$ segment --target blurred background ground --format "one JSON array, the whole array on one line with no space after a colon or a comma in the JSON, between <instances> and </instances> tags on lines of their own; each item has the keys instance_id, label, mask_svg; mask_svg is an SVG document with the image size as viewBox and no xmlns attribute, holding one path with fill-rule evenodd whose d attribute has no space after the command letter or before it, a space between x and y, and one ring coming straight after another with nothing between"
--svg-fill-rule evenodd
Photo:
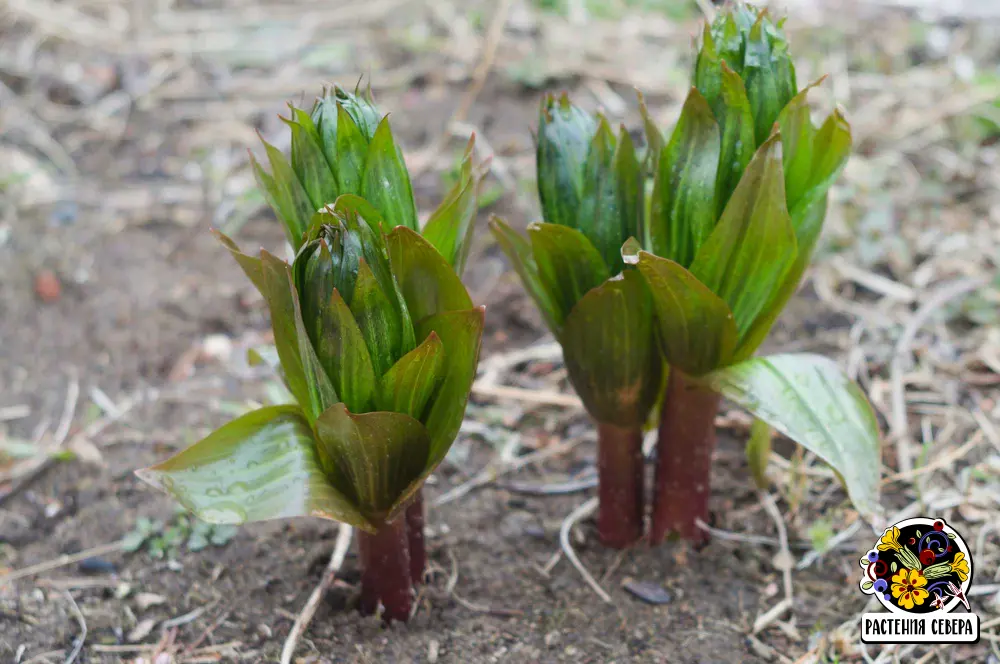
<instances>
[{"instance_id":1,"label":"blurred background ground","mask_svg":"<svg viewBox=\"0 0 1000 664\"><path fill-rule=\"evenodd\" d=\"M985 623L980 645L947 647L861 646L856 621L867 605L857 588L858 558L875 540L829 471L811 455L779 442L771 467L774 515L751 486L742 450L748 420L734 411L723 415L712 509L717 536L701 551L678 545L618 553L600 548L587 520L570 531L577 553L613 599L604 604L557 553L559 527L592 487L594 440L538 316L484 230L490 212L521 226L536 218L531 135L541 91L556 88L638 131L634 86L644 91L661 126L671 126L686 91L693 33L711 3L680 0L317 1L217 0L1 0L0 5L0 660L17 662L155 662L277 661L283 642L332 551L337 526L312 520L211 531L190 522L130 472L168 454L275 393L273 381L245 362L245 350L269 336L265 306L207 230L221 227L245 247L280 250L283 234L255 191L246 158L258 132L280 144L282 101L308 99L327 81L350 85L365 73L405 146L420 209L426 215L446 188L469 132L493 159L467 284L489 320L481 370L461 438L429 488L432 576L411 625L387 630L349 610L358 567L352 556L296 649L298 662L999 662L1000 532L1000 303L995 276L1000 242L1000 3L983 0L787 0L801 82L831 74L814 98L818 106L843 105L854 128L855 153L835 190L816 264L769 340L770 349L823 352L834 356L869 393L884 426L885 518L933 514L950 520L972 547L976 570L972 601ZM785 596L785 569L791 569L792 607L771 611ZM41 569L13 580L3 574L37 565ZM792 556L776 555L787 538Z\"/></svg>"}]
</instances>

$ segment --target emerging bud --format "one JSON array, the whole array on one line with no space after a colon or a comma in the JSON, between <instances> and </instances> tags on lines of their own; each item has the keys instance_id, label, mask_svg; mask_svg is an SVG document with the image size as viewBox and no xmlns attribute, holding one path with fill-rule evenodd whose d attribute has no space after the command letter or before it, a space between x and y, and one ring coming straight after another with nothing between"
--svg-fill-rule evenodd
<instances>
[{"instance_id":1,"label":"emerging bud","mask_svg":"<svg viewBox=\"0 0 1000 664\"><path fill-rule=\"evenodd\" d=\"M388 120L375 106L369 90L364 96L349 93L338 86L318 99L310 112L290 105L291 117L283 119L291 131L290 160L274 146L264 143L272 173L268 173L253 159L253 170L267 201L284 224L290 242L296 249L300 248L314 214L343 194L361 195L371 203L387 223L417 229L417 218L410 180L400 150L394 140Z\"/></svg>"},{"instance_id":2,"label":"emerging bud","mask_svg":"<svg viewBox=\"0 0 1000 664\"><path fill-rule=\"evenodd\" d=\"M537 154L538 187L544 221L557 224L577 229L594 245L612 273L620 272L623 266L620 255L621 246L628 237L638 234L641 209L641 181L635 149L630 137L622 126L617 140L604 116L592 116L572 104L565 94L557 98L549 94L543 101L540 115Z\"/></svg>"},{"instance_id":3,"label":"emerging bud","mask_svg":"<svg viewBox=\"0 0 1000 664\"><path fill-rule=\"evenodd\" d=\"M767 139L781 111L798 92L794 66L788 51L788 44L782 29L784 21L772 22L767 12L739 1L720 14L710 26L706 24L696 61L694 77L696 86L719 116L723 103L723 69L725 65L742 79L754 118L754 138L758 146Z\"/></svg>"},{"instance_id":4,"label":"emerging bud","mask_svg":"<svg viewBox=\"0 0 1000 664\"><path fill-rule=\"evenodd\" d=\"M346 334L338 327L351 324L335 313L341 299L361 334L376 376L381 376L414 346L414 331L407 308L391 271L386 246L380 229L374 228L355 210L344 205L343 209L327 210L317 215L309 234L310 238L298 253L292 267L307 333L328 376L337 384L344 350L340 341ZM341 398L351 404L350 395L340 394ZM338 341L328 343L332 337Z\"/></svg>"}]
</instances>

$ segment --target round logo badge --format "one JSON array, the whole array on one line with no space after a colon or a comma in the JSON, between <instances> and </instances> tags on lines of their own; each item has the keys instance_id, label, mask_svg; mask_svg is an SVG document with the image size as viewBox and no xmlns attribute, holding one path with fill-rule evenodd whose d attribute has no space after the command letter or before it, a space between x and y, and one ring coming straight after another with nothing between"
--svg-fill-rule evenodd
<instances>
[{"instance_id":1,"label":"round logo badge","mask_svg":"<svg viewBox=\"0 0 1000 664\"><path fill-rule=\"evenodd\" d=\"M899 614L925 614L954 611L960 605L970 610L966 594L972 579L973 565L969 550L961 536L942 519L919 517L905 520L888 527L875 545L859 562L863 572L860 587L865 594L874 595L889 611Z\"/></svg>"}]
</instances>

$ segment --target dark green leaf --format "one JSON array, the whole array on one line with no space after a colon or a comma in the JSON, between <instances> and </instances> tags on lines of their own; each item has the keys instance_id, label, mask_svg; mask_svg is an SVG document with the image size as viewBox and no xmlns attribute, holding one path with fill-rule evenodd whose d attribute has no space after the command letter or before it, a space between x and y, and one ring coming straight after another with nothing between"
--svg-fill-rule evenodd
<instances>
[{"instance_id":1,"label":"dark green leaf","mask_svg":"<svg viewBox=\"0 0 1000 664\"><path fill-rule=\"evenodd\" d=\"M423 475L427 465L430 441L427 431L421 423L409 416L401 413L383 412L352 414L340 403L326 410L317 421L316 426L320 452L326 463L338 470L353 489L353 496L360 510L371 522L380 523L386 519L397 500L410 486L412 482Z\"/></svg>"},{"instance_id":2,"label":"dark green leaf","mask_svg":"<svg viewBox=\"0 0 1000 664\"><path fill-rule=\"evenodd\" d=\"M699 248L712 231L716 220L715 192L721 144L719 128L705 99L697 89L692 88L688 96L671 139L661 155L653 192L650 213L652 248L657 255L673 260L685 267L689 265Z\"/></svg>"},{"instance_id":3,"label":"dark green leaf","mask_svg":"<svg viewBox=\"0 0 1000 664\"><path fill-rule=\"evenodd\" d=\"M262 270L267 288L265 298L269 304L275 343L290 391L311 421L331 404L339 401L338 394L319 359L306 330L290 268L285 262L262 250L261 254ZM300 372L294 384L292 377L293 372Z\"/></svg>"},{"instance_id":4,"label":"dark green leaf","mask_svg":"<svg viewBox=\"0 0 1000 664\"><path fill-rule=\"evenodd\" d=\"M331 485L321 469L309 423L296 407L277 406L256 410L229 423L187 449L161 463L136 472L139 477L173 496L186 508L206 522L218 524L233 524L299 516L318 516L369 529L371 525L346 496Z\"/></svg>"},{"instance_id":5,"label":"dark green leaf","mask_svg":"<svg viewBox=\"0 0 1000 664\"><path fill-rule=\"evenodd\" d=\"M755 123L755 137L758 145L767 140L782 108L787 100L782 100L783 86L778 79L777 73L772 67L771 56L771 45L763 27L763 13L751 29L745 48L742 75L750 105L752 109Z\"/></svg>"},{"instance_id":6,"label":"dark green leaf","mask_svg":"<svg viewBox=\"0 0 1000 664\"><path fill-rule=\"evenodd\" d=\"M617 149L614 163L620 220L622 230L619 243L616 248L615 261L609 261L609 265L616 265L617 269L611 270L616 274L622 267L620 252L622 243L630 237L641 237L643 230L643 218L645 207L644 193L645 183L633 141L623 125L619 133Z\"/></svg>"},{"instance_id":7,"label":"dark green leaf","mask_svg":"<svg viewBox=\"0 0 1000 664\"><path fill-rule=\"evenodd\" d=\"M432 332L423 343L400 359L382 378L375 396L375 409L403 413L422 421L429 402L444 376L445 357L444 346L436 333Z\"/></svg>"},{"instance_id":8,"label":"dark green leaf","mask_svg":"<svg viewBox=\"0 0 1000 664\"><path fill-rule=\"evenodd\" d=\"M478 209L478 195L479 185L483 174L474 172L472 159L474 136L469 142L462 164L458 181L439 206L431 215L423 229L422 235L448 262L459 276L463 273L471 241L472 231Z\"/></svg>"},{"instance_id":9,"label":"dark green leaf","mask_svg":"<svg viewBox=\"0 0 1000 664\"><path fill-rule=\"evenodd\" d=\"M371 357L371 367L374 371L374 376L380 376L390 369L400 355L402 331L400 321L389 298L382 290L366 261L361 260L356 285L350 308ZM351 408L355 413L360 410Z\"/></svg>"},{"instance_id":10,"label":"dark green leaf","mask_svg":"<svg viewBox=\"0 0 1000 664\"><path fill-rule=\"evenodd\" d=\"M270 196L274 202L273 209L284 224L291 244L297 250L301 245L304 234L308 227L309 222L316 210L310 201L307 192L283 154L276 147L262 140L271 166L271 180L264 183L274 186Z\"/></svg>"},{"instance_id":11,"label":"dark green leaf","mask_svg":"<svg viewBox=\"0 0 1000 664\"><path fill-rule=\"evenodd\" d=\"M704 97L714 112L717 118L721 117L723 108L722 91L722 62L719 57L711 31L710 23L706 22L703 31L701 44L696 57L694 76L694 85Z\"/></svg>"},{"instance_id":12,"label":"dark green leaf","mask_svg":"<svg viewBox=\"0 0 1000 664\"><path fill-rule=\"evenodd\" d=\"M368 140L355 122L343 107L337 104L336 154L337 160L336 171L341 194L362 194L363 179L368 151Z\"/></svg>"},{"instance_id":13,"label":"dark green leaf","mask_svg":"<svg viewBox=\"0 0 1000 664\"><path fill-rule=\"evenodd\" d=\"M638 100L640 113L643 120L646 142L646 157L643 165L645 172L655 174L658 170L659 158L666 143L664 138L648 111L643 95L637 91ZM648 242L644 242L644 246L650 246Z\"/></svg>"},{"instance_id":14,"label":"dark green leaf","mask_svg":"<svg viewBox=\"0 0 1000 664\"><path fill-rule=\"evenodd\" d=\"M755 149L754 130L754 121L743 83L739 76L724 63L721 63L721 85L720 104L716 113L721 129L721 149L719 166L716 183L716 217L720 217L723 211L752 157Z\"/></svg>"},{"instance_id":15,"label":"dark green leaf","mask_svg":"<svg viewBox=\"0 0 1000 664\"><path fill-rule=\"evenodd\" d=\"M881 461L878 425L875 415L863 392L843 374L834 362L821 356L802 354L787 354L749 360L706 375L705 380L711 387L826 461L843 479L855 507L867 518L878 512Z\"/></svg>"},{"instance_id":16,"label":"dark green leaf","mask_svg":"<svg viewBox=\"0 0 1000 664\"><path fill-rule=\"evenodd\" d=\"M558 99L549 94L543 99L540 114L536 161L539 197L544 220L549 223L575 227L581 200L584 194L583 175L591 140L597 128L596 119L572 104L564 93Z\"/></svg>"},{"instance_id":17,"label":"dark green leaf","mask_svg":"<svg viewBox=\"0 0 1000 664\"><path fill-rule=\"evenodd\" d=\"M780 287L796 256L796 238L785 204L784 177L782 172L780 136L776 134L758 150L731 198L716 228L699 251L691 267L691 273L725 301L733 314L741 339Z\"/></svg>"},{"instance_id":18,"label":"dark green leaf","mask_svg":"<svg viewBox=\"0 0 1000 664\"><path fill-rule=\"evenodd\" d=\"M650 293L637 271L629 269L587 292L567 316L560 340L570 380L590 414L598 421L632 428L644 425L657 396L662 377L663 362L658 349Z\"/></svg>"},{"instance_id":19,"label":"dark green leaf","mask_svg":"<svg viewBox=\"0 0 1000 664\"><path fill-rule=\"evenodd\" d=\"M530 244L526 239L512 229L498 217L494 216L490 221L490 228L495 238L518 274L526 291L531 296L551 331L556 332L562 324L563 316L553 299L543 285Z\"/></svg>"},{"instance_id":20,"label":"dark green leaf","mask_svg":"<svg viewBox=\"0 0 1000 664\"><path fill-rule=\"evenodd\" d=\"M430 435L431 445L428 470L432 470L443 460L459 431L478 363L484 320L484 307L462 311L447 311L425 318L417 324L417 333L420 338L428 338L433 332L439 337L444 348L444 378L423 421Z\"/></svg>"},{"instance_id":21,"label":"dark green leaf","mask_svg":"<svg viewBox=\"0 0 1000 664\"><path fill-rule=\"evenodd\" d=\"M616 153L616 140L605 118L600 117L598 128L591 142L584 166L583 187L576 223L572 225L586 236L597 250L613 274L621 271L622 266L620 254L621 245L630 234L623 225L624 213L615 163Z\"/></svg>"},{"instance_id":22,"label":"dark green leaf","mask_svg":"<svg viewBox=\"0 0 1000 664\"><path fill-rule=\"evenodd\" d=\"M769 480L766 473L772 446L771 446L773 431L769 424L758 418L754 418L746 448L747 459L751 474L758 489L767 490L769 486Z\"/></svg>"},{"instance_id":23,"label":"dark green leaf","mask_svg":"<svg viewBox=\"0 0 1000 664\"><path fill-rule=\"evenodd\" d=\"M350 309L338 291L334 290L328 305L322 309L319 325L321 336L316 345L316 351L341 400L353 412L363 412L367 410L375 389L376 377L372 360L363 335Z\"/></svg>"},{"instance_id":24,"label":"dark green leaf","mask_svg":"<svg viewBox=\"0 0 1000 664\"><path fill-rule=\"evenodd\" d=\"M691 375L699 375L725 365L731 359L737 338L737 331L732 314L724 301L677 263L643 251L639 253L637 266L649 287L660 332L660 338L667 363Z\"/></svg>"},{"instance_id":25,"label":"dark green leaf","mask_svg":"<svg viewBox=\"0 0 1000 664\"><path fill-rule=\"evenodd\" d=\"M463 284L447 262L432 245L411 229L397 226L387 237L388 251L393 273L398 281L404 300L416 327L422 319L441 312L472 309L472 302Z\"/></svg>"},{"instance_id":26,"label":"dark green leaf","mask_svg":"<svg viewBox=\"0 0 1000 664\"><path fill-rule=\"evenodd\" d=\"M337 137L338 117L339 111L335 100L332 96L324 94L321 98L317 99L311 113L311 118L316 128L324 154L331 169L337 169L340 163L337 152L338 141Z\"/></svg>"},{"instance_id":27,"label":"dark green leaf","mask_svg":"<svg viewBox=\"0 0 1000 664\"><path fill-rule=\"evenodd\" d=\"M323 152L321 141L317 128L308 114L300 109L292 107L293 118L286 121L291 130L291 162L293 170L299 177L311 201L313 210L319 209L326 205L335 201L339 192L336 178Z\"/></svg>"},{"instance_id":28,"label":"dark green leaf","mask_svg":"<svg viewBox=\"0 0 1000 664\"><path fill-rule=\"evenodd\" d=\"M610 273L603 259L591 242L580 232L570 227L545 223L532 223L527 229L542 286L557 306L559 323L564 321L578 301L591 289L599 285L609 278Z\"/></svg>"},{"instance_id":29,"label":"dark green leaf","mask_svg":"<svg viewBox=\"0 0 1000 664\"><path fill-rule=\"evenodd\" d=\"M387 116L379 125L370 143L363 178L363 195L381 214L390 227L401 225L414 230L419 230L416 208L409 177L402 155L393 138Z\"/></svg>"}]
</instances>

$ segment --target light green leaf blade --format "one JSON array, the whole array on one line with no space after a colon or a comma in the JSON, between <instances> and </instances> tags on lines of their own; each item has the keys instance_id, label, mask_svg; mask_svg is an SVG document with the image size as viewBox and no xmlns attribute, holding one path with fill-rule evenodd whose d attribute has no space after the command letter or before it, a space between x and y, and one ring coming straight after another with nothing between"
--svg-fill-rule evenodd
<instances>
[{"instance_id":1,"label":"light green leaf blade","mask_svg":"<svg viewBox=\"0 0 1000 664\"><path fill-rule=\"evenodd\" d=\"M363 177L363 195L382 215L390 227L400 225L417 231L419 228L415 202L408 173L400 151L393 138L388 117L381 121L368 148L368 154ZM387 233L391 228L384 228Z\"/></svg>"},{"instance_id":2,"label":"light green leaf blade","mask_svg":"<svg viewBox=\"0 0 1000 664\"><path fill-rule=\"evenodd\" d=\"M291 244L296 250L301 246L304 234L308 227L309 222L316 210L313 206L305 189L287 160L280 150L266 141L262 141L271 167L271 180L266 184L273 184L274 189L270 197L275 203L274 211L284 224Z\"/></svg>"},{"instance_id":3,"label":"light green leaf blade","mask_svg":"<svg viewBox=\"0 0 1000 664\"><path fill-rule=\"evenodd\" d=\"M479 185L486 171L478 172L474 171L472 162L474 143L474 135L470 140L464 156L458 180L439 206L431 215L424 227L421 234L448 262L459 276L463 273L471 241L472 231L478 209L478 197Z\"/></svg>"},{"instance_id":4,"label":"light green leaf blade","mask_svg":"<svg viewBox=\"0 0 1000 664\"><path fill-rule=\"evenodd\" d=\"M368 520L379 523L385 520L403 493L409 489L414 480L424 475L427 465L430 440L428 433L422 424L410 416L399 413L379 412L352 414L341 404L336 404L322 414L316 424L320 454L324 457L324 463L336 469L353 489L352 497Z\"/></svg>"},{"instance_id":5,"label":"light green leaf blade","mask_svg":"<svg viewBox=\"0 0 1000 664\"><path fill-rule=\"evenodd\" d=\"M755 150L754 121L743 83L740 77L723 62L721 66L721 86L720 103L716 111L716 116L721 129L721 149L716 184L716 215L721 216L730 198L753 155Z\"/></svg>"},{"instance_id":6,"label":"light green leaf blade","mask_svg":"<svg viewBox=\"0 0 1000 664\"><path fill-rule=\"evenodd\" d=\"M341 194L362 194L363 178L368 150L368 140L362 131L342 105L336 103L337 113L336 146L337 172Z\"/></svg>"},{"instance_id":7,"label":"light green leaf blade","mask_svg":"<svg viewBox=\"0 0 1000 664\"><path fill-rule=\"evenodd\" d=\"M529 296L533 299L548 327L554 334L561 326L564 318L552 295L547 291L541 279L530 243L498 217L494 216L490 221L490 230L499 245L512 264Z\"/></svg>"},{"instance_id":8,"label":"light green leaf blade","mask_svg":"<svg viewBox=\"0 0 1000 664\"><path fill-rule=\"evenodd\" d=\"M688 374L697 376L727 364L731 358L737 339L737 331L733 316L725 302L700 282L689 272L675 262L641 251L638 256L637 267L649 287L660 333L659 337L668 363Z\"/></svg>"},{"instance_id":9,"label":"light green leaf blade","mask_svg":"<svg viewBox=\"0 0 1000 664\"><path fill-rule=\"evenodd\" d=\"M648 289L637 271L629 269L619 275L588 291L572 310L567 318L560 340L570 380L591 415L600 422L626 427L642 427L657 396L662 379L663 362L660 357L653 320L653 306Z\"/></svg>"},{"instance_id":10,"label":"light green leaf blade","mask_svg":"<svg viewBox=\"0 0 1000 664\"><path fill-rule=\"evenodd\" d=\"M173 496L186 508L206 522L218 524L231 524L301 516L314 516L331 519L366 529L373 527L345 495L329 482L320 466L310 426L299 409L292 406L274 406L253 411L229 423L187 449L157 465L136 472L139 477Z\"/></svg>"},{"instance_id":11,"label":"light green leaf blade","mask_svg":"<svg viewBox=\"0 0 1000 664\"><path fill-rule=\"evenodd\" d=\"M473 305L465 287L456 273L440 253L414 230L404 227L397 227L387 236L387 245L392 271L398 281L405 302L415 326L424 318L441 312L471 309Z\"/></svg>"},{"instance_id":12,"label":"light green leaf blade","mask_svg":"<svg viewBox=\"0 0 1000 664\"><path fill-rule=\"evenodd\" d=\"M672 260L686 267L690 264L698 249L711 233L716 221L715 192L721 145L719 127L707 102L696 88L692 88L686 100L674 132L660 157L655 179L650 210L650 230L653 253Z\"/></svg>"},{"instance_id":13,"label":"light green leaf blade","mask_svg":"<svg viewBox=\"0 0 1000 664\"><path fill-rule=\"evenodd\" d=\"M786 208L781 156L780 134L774 134L755 154L715 229L701 248L690 268L691 273L725 301L734 315L737 328L742 338L781 285L797 254L795 233Z\"/></svg>"},{"instance_id":14,"label":"light green leaf blade","mask_svg":"<svg viewBox=\"0 0 1000 664\"><path fill-rule=\"evenodd\" d=\"M383 377L375 396L375 410L400 412L422 421L432 396L444 377L445 356L443 344L436 333L431 332L422 344L402 357Z\"/></svg>"},{"instance_id":15,"label":"light green leaf blade","mask_svg":"<svg viewBox=\"0 0 1000 664\"><path fill-rule=\"evenodd\" d=\"M567 226L544 223L533 223L528 226L528 233L541 284L557 307L561 317L564 321L576 303L591 289L601 284L611 276L607 266L597 249L581 232Z\"/></svg>"},{"instance_id":16,"label":"light green leaf blade","mask_svg":"<svg viewBox=\"0 0 1000 664\"><path fill-rule=\"evenodd\" d=\"M856 508L868 518L878 512L881 462L879 431L875 414L861 389L847 378L834 362L821 356L806 354L785 354L748 360L709 374L703 378L709 386L821 458L839 473Z\"/></svg>"},{"instance_id":17,"label":"light green leaf blade","mask_svg":"<svg viewBox=\"0 0 1000 664\"><path fill-rule=\"evenodd\" d=\"M432 333L439 337L444 348L444 377L432 401L429 411L423 421L431 437L431 452L429 458L429 471L443 460L459 431L478 364L484 321L484 307L469 310L444 312L425 318L417 324L418 338L428 338Z\"/></svg>"}]
</instances>

